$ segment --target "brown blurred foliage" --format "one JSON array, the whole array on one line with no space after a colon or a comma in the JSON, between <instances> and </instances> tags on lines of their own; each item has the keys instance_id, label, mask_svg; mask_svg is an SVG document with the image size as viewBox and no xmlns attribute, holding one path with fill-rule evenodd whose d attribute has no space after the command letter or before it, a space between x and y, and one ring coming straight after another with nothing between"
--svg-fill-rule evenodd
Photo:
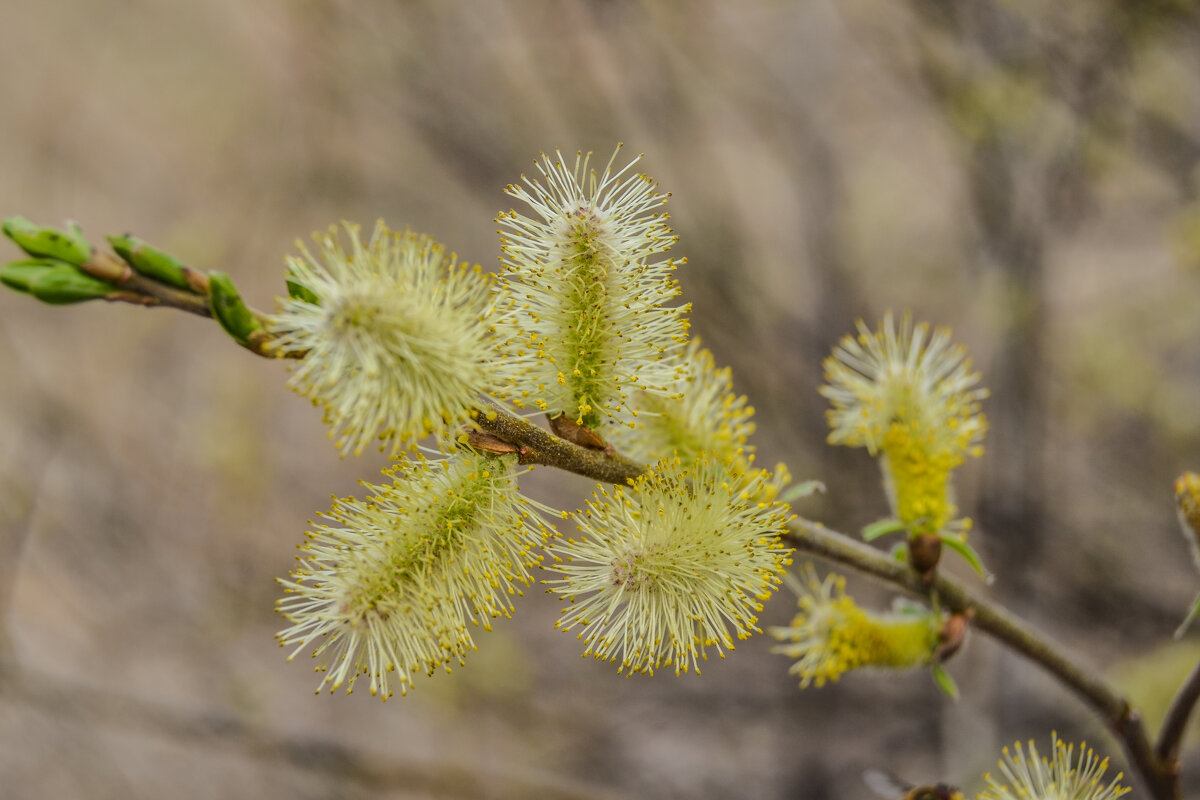
<instances>
[{"instance_id":1,"label":"brown blurred foliage","mask_svg":"<svg viewBox=\"0 0 1200 800\"><path fill-rule=\"evenodd\" d=\"M860 316L874 323L888 308L954 327L993 391L987 454L964 470L958 505L979 523L974 541L999 579L991 591L1094 666L1139 658L1170 636L1200 582L1175 528L1170 481L1200 459L1200 26L1190 1L889 0L636 2L297 0L7 3L0 61L0 212L48 223L76 217L93 237L130 230L200 267L228 270L251 301L269 309L294 240L340 219L413 226L485 265L499 255L492 217L508 205L502 191L544 149L608 151L623 140L667 191L686 266L679 274L700 335L758 408L760 459L827 482L829 494L796 510L851 533L884 514L885 501L867 456L825 447L819 361ZM866 796L857 776L866 764L969 786L1012 739L1087 736L1119 760L1119 752L1074 697L980 638L948 665L964 693L957 706L939 696L927 675L852 675L835 687L801 693L760 636L697 676L620 679L611 666L581 661L576 640L550 632L558 607L536 587L465 668L418 684L410 698L312 697L315 676L274 647L276 576L286 573L309 517L384 464L378 456L339 462L314 410L284 388L285 371L234 348L214 326L175 313L99 305L64 311L0 293L0 604L6 673L0 675L0 785L5 798L454 797L852 798ZM587 482L536 472L529 483L542 499L573 508ZM768 605L766 624L791 617L791 597ZM854 582L864 600L889 601L877 588ZM1194 749L1184 786L1198 784Z\"/></svg>"}]
</instances>

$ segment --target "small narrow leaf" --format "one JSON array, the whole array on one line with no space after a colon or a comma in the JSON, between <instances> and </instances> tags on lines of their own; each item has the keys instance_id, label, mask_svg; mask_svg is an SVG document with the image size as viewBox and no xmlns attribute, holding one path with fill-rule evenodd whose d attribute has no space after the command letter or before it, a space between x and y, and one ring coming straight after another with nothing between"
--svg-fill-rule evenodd
<instances>
[{"instance_id":1,"label":"small narrow leaf","mask_svg":"<svg viewBox=\"0 0 1200 800\"><path fill-rule=\"evenodd\" d=\"M231 279L224 273L214 271L209 273L210 303L213 315L225 331L241 344L246 345L251 334L263 326L244 303Z\"/></svg>"},{"instance_id":2,"label":"small narrow leaf","mask_svg":"<svg viewBox=\"0 0 1200 800\"><path fill-rule=\"evenodd\" d=\"M861 532L862 538L866 541L873 541L883 536L893 533L903 531L907 529L907 525L899 520L890 518L877 521L865 527Z\"/></svg>"},{"instance_id":3,"label":"small narrow leaf","mask_svg":"<svg viewBox=\"0 0 1200 800\"><path fill-rule=\"evenodd\" d=\"M784 490L778 499L782 502L789 503L815 493L825 493L826 489L824 482L814 480L810 480L802 483L793 485Z\"/></svg>"},{"instance_id":4,"label":"small narrow leaf","mask_svg":"<svg viewBox=\"0 0 1200 800\"><path fill-rule=\"evenodd\" d=\"M320 298L307 286L289 277L286 283L289 297L296 300L300 300L315 306L321 306Z\"/></svg>"},{"instance_id":5,"label":"small narrow leaf","mask_svg":"<svg viewBox=\"0 0 1200 800\"><path fill-rule=\"evenodd\" d=\"M981 577L989 585L994 582L995 577L983 564L979 556L971 546L957 534L943 534L939 536L944 544L965 560Z\"/></svg>"},{"instance_id":6,"label":"small narrow leaf","mask_svg":"<svg viewBox=\"0 0 1200 800\"><path fill-rule=\"evenodd\" d=\"M959 697L959 692L956 684L953 679L941 664L934 664L932 667L932 675L937 687L953 700L957 701Z\"/></svg>"},{"instance_id":7,"label":"small narrow leaf","mask_svg":"<svg viewBox=\"0 0 1200 800\"><path fill-rule=\"evenodd\" d=\"M1198 594L1193 603L1191 609L1184 620L1174 633L1174 639L1181 639L1185 633L1195 620L1200 613L1200 594Z\"/></svg>"}]
</instances>

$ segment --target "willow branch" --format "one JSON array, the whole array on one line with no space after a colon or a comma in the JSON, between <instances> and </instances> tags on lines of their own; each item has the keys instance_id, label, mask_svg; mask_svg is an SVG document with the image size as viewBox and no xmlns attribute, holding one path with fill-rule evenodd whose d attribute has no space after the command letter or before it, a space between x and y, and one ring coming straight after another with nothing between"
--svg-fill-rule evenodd
<instances>
[{"instance_id":1,"label":"willow branch","mask_svg":"<svg viewBox=\"0 0 1200 800\"><path fill-rule=\"evenodd\" d=\"M1177 774L1179 767L1178 759L1182 739L1189 719L1200 697L1200 664L1199 662L1172 701L1159 733L1159 737L1155 747L1155 754L1168 770Z\"/></svg>"},{"instance_id":2,"label":"willow branch","mask_svg":"<svg viewBox=\"0 0 1200 800\"><path fill-rule=\"evenodd\" d=\"M1099 677L1072 660L1058 646L1032 630L1029 625L1000 606L977 597L954 579L938 574L930 584L909 567L848 536L804 519L795 519L785 538L800 551L849 567L906 592L923 597L935 592L942 606L954 613L969 613L972 626L1045 669L1106 720L1127 751L1131 762L1150 786L1153 797L1165 800L1178 799L1178 781L1153 749L1139 715L1119 693ZM480 414L475 423L492 435L516 446L524 462L544 464L612 483L624 483L645 471L643 466L603 451L585 449L555 437L536 425L495 408L487 414ZM1194 676L1195 691L1200 694L1200 677ZM1186 706L1189 711L1197 698L1192 697Z\"/></svg>"},{"instance_id":3,"label":"willow branch","mask_svg":"<svg viewBox=\"0 0 1200 800\"><path fill-rule=\"evenodd\" d=\"M954 613L969 614L973 626L1049 672L1107 721L1156 800L1180 800L1177 763L1179 740L1186 722L1200 695L1200 665L1173 703L1156 749L1152 747L1141 718L1128 701L1103 680L1071 660L1061 649L1000 606L978 598L953 579L937 574L930 583L908 567L844 534L806 520L795 519L784 538L801 551L858 571L916 596L936 594L942 606ZM586 448L557 437L541 427L489 404L472 414L475 427L518 454L521 463L550 466L607 483L626 484L645 472L646 467L610 451ZM112 257L94 258L84 270L103 279L142 293L142 283L152 283L159 303L210 317L207 298L146 281ZM272 337L264 332L260 339L246 346L258 355L273 357ZM124 270L115 281L113 269Z\"/></svg>"}]
</instances>

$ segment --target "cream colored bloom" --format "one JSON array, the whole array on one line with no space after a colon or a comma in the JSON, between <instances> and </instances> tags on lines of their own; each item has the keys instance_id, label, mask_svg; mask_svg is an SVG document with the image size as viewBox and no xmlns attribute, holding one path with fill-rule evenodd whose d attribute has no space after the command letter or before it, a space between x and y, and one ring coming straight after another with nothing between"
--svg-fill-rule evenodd
<instances>
[{"instance_id":1,"label":"cream colored bloom","mask_svg":"<svg viewBox=\"0 0 1200 800\"><path fill-rule=\"evenodd\" d=\"M698 339L692 339L682 355L682 369L667 395L639 392L634 403L638 413L637 428L621 426L614 430L611 440L623 454L641 462L651 462L676 454L687 465L709 455L730 462L748 464L753 448L746 443L755 428L752 418L754 413L745 396L734 394L730 368L716 369L712 353L701 347Z\"/></svg>"},{"instance_id":2,"label":"cream colored bloom","mask_svg":"<svg viewBox=\"0 0 1200 800\"><path fill-rule=\"evenodd\" d=\"M392 485L364 485L372 494L365 500L347 498L336 501L326 518L334 524L315 525L302 549L290 580L280 579L286 593L276 606L293 625L277 634L281 645L293 648L290 658L312 645L323 677L317 691L328 685L331 691L345 684L349 692L361 674L370 676L370 691L386 700L393 692L393 680L405 694L414 674L432 672L462 660L475 647L468 623L490 630L490 620L512 614L511 597L530 581L529 571L537 559L529 550L544 541L544 531L517 490L510 465L516 460L462 452L435 462L417 459L400 462L388 471Z\"/></svg>"},{"instance_id":3,"label":"cream colored bloom","mask_svg":"<svg viewBox=\"0 0 1200 800\"><path fill-rule=\"evenodd\" d=\"M638 159L619 169L612 168L617 152L600 173L590 165L590 155L577 154L572 163L556 151L553 158L544 154L536 166L542 178L523 178L524 186L509 185L506 193L530 206L532 217L513 211L499 214L505 274L495 327L503 343L499 354L514 367L500 397L519 407L567 415L593 430L612 417L628 422L630 394L637 391L667 392L678 373L680 363L670 357L686 343L687 306L667 307L680 291L672 273L682 261L660 258L676 241L660 209L668 199L648 176L630 171Z\"/></svg>"},{"instance_id":4,"label":"cream colored bloom","mask_svg":"<svg viewBox=\"0 0 1200 800\"><path fill-rule=\"evenodd\" d=\"M1113 800L1126 794L1131 790L1119 784L1123 776L1119 773L1109 783L1104 783L1104 776L1108 766L1108 759L1099 757L1085 744L1080 744L1078 758L1074 758L1074 745L1065 744L1053 733L1051 747L1053 754L1050 759L1040 756L1033 742L1029 742L1027 755L1019 741L1015 746L1015 753L1005 747L1004 758L998 764L1003 782L989 774L984 776L989 788L976 796L978 800Z\"/></svg>"},{"instance_id":5,"label":"cream colored bloom","mask_svg":"<svg viewBox=\"0 0 1200 800\"><path fill-rule=\"evenodd\" d=\"M380 221L367 244L360 241L358 226L344 224L348 249L335 229L316 235L317 255L300 244L302 256L288 258L292 296L284 300L270 327L281 353L303 353L289 384L322 408L342 453L362 451L376 436L390 443L395 452L425 434L448 435L491 386L491 347L484 321L491 282L478 268L459 262L431 238L410 232L393 233Z\"/></svg>"},{"instance_id":6,"label":"cream colored bloom","mask_svg":"<svg viewBox=\"0 0 1200 800\"><path fill-rule=\"evenodd\" d=\"M799 581L789 576L786 582L797 593L800 610L789 626L771 627L769 633L784 644L773 647L772 651L796 660L788 672L799 677L801 689L813 685L819 688L854 669L869 667L904 669L931 664L939 643L940 615L925 611L881 615L868 612L860 607L844 592L845 578L831 573L822 581L811 564L806 564Z\"/></svg>"},{"instance_id":7,"label":"cream colored bloom","mask_svg":"<svg viewBox=\"0 0 1200 800\"><path fill-rule=\"evenodd\" d=\"M819 390L834 406L828 413L831 444L866 447L873 456L880 456L894 516L916 533L939 533L957 514L951 487L951 473L969 456L979 456L987 424L979 403L988 393L976 385L980 379L962 347L951 343L949 329L939 329L930 336L927 324L914 325L906 315L898 331L889 313L878 332L871 332L860 320L858 337L845 337L824 364L827 384Z\"/></svg>"},{"instance_id":8,"label":"cream colored bloom","mask_svg":"<svg viewBox=\"0 0 1200 800\"><path fill-rule=\"evenodd\" d=\"M780 532L786 525L786 506L756 501L762 490L760 473L739 474L712 459L701 459L688 469L676 457L658 463L631 486L599 487L584 512L576 516L582 539L555 540L548 549L554 564L547 568L563 577L547 581L551 591L571 601L555 626L564 631L577 630L585 645L584 655L619 664L620 673L650 673L671 666L677 674L698 668L712 646L719 654L760 629L755 625L764 600L776 589L791 552L780 543Z\"/></svg>"}]
</instances>

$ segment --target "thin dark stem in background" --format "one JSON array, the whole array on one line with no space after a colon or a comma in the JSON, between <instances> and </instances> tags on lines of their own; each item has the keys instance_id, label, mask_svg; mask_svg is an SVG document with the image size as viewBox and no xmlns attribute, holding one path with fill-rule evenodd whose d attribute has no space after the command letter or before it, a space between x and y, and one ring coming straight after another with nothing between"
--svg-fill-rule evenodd
<instances>
[{"instance_id":1,"label":"thin dark stem in background","mask_svg":"<svg viewBox=\"0 0 1200 800\"><path fill-rule=\"evenodd\" d=\"M1200 697L1200 665L1198 663L1172 702L1163 723L1155 749L1156 756L1168 770L1177 775L1179 770L1179 751L1188 721Z\"/></svg>"}]
</instances>

